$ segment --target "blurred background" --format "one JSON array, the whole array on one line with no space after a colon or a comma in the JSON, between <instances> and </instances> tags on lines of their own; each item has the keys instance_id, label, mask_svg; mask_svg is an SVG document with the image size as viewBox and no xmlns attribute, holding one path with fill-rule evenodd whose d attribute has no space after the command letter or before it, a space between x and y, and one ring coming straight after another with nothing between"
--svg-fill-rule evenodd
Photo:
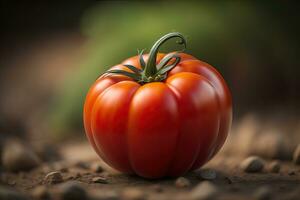
<instances>
[{"instance_id":1,"label":"blurred background","mask_svg":"<svg viewBox=\"0 0 300 200\"><path fill-rule=\"evenodd\" d=\"M155 1L151 2L141 1L75 1L71 3L37 2L25 2L2 0L0 7L1 29L0 41L0 137L2 141L11 137L18 137L33 144L52 141L66 141L82 139L84 135L82 120L82 110L85 96L89 87L105 70L129 57L136 55L138 50L146 48L146 52L157 39L168 32L177 31L186 36L188 43L186 52L210 64L219 70L228 84L233 96L234 117L231 141L235 145L249 153L248 147L253 145L252 138L258 135L266 137L261 144L272 143L281 146L288 145L282 150L275 150L267 153L263 150L255 150L272 157L290 158L290 153L299 141L300 129L299 107L300 102L299 55L300 50L299 5L284 1L263 2L259 1L238 1L192 2ZM174 50L174 46L167 45L163 51Z\"/></svg>"}]
</instances>

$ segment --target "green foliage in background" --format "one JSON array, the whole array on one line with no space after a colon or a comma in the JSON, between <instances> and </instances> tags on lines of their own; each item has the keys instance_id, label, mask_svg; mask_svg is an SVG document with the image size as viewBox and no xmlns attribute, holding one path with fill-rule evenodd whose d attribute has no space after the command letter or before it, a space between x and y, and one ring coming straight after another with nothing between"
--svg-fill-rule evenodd
<instances>
[{"instance_id":1,"label":"green foliage in background","mask_svg":"<svg viewBox=\"0 0 300 200\"><path fill-rule=\"evenodd\" d=\"M285 59L292 56L289 48L282 46L291 43L280 28L280 22L273 19L256 5L250 2L238 2L196 3L174 3L167 2L141 3L102 3L89 9L82 17L82 33L88 37L88 53L78 70L71 74L55 100L50 116L50 123L57 133L70 132L70 128L82 127L82 110L84 99L89 87L95 80L100 75L108 68L119 63L128 57L136 55L138 50L146 48L146 52L159 37L169 32L177 31L186 36L188 41L187 52L211 64L220 70L229 80L229 84L232 85L231 79L230 64L237 57L247 55L249 60L253 58L260 59L259 54L263 52L271 57L280 55L279 59ZM165 50L179 48L172 45L166 45ZM243 65L241 69L247 72L251 66Z\"/></svg>"}]
</instances>

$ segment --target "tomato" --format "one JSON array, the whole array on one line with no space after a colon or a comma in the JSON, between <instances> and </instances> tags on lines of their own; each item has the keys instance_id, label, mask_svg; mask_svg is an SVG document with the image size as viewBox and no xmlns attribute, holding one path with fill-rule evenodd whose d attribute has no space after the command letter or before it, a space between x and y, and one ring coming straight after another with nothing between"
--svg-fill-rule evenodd
<instances>
[{"instance_id":1,"label":"tomato","mask_svg":"<svg viewBox=\"0 0 300 200\"><path fill-rule=\"evenodd\" d=\"M184 37L179 33L169 33L158 40L148 54L136 56L126 60L122 63L113 67L98 79L91 87L87 95L84 107L84 124L87 137L97 153L104 161L114 168L124 173L135 174L148 178L158 178L166 176L179 176L191 170L197 169L211 159L220 149L224 143L231 125L232 115L232 104L231 95L225 81L215 68L206 63L201 61L190 55L180 52L174 52L167 54L158 53L158 49L165 41L176 37L181 39L180 44L187 45Z\"/></svg>"}]
</instances>

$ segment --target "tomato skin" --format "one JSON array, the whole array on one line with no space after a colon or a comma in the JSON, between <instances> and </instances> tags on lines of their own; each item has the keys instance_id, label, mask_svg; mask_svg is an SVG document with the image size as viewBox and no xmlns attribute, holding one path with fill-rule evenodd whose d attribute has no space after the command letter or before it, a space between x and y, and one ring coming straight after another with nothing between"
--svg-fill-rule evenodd
<instances>
[{"instance_id":1,"label":"tomato skin","mask_svg":"<svg viewBox=\"0 0 300 200\"><path fill-rule=\"evenodd\" d=\"M112 167L125 173L134 173L147 178L160 178L166 176L179 176L191 170L199 168L214 156L220 149L224 143L231 125L232 115L232 104L230 92L224 80L217 70L208 64L199 60L188 54L180 53L181 61L168 74L167 79L162 82L153 82L142 85L122 75L110 75L100 77L93 85L87 95L84 107L84 123L86 134L91 144L99 156ZM132 64L140 68L138 57L136 56L125 60L122 64ZM166 55L158 53L157 58L157 63ZM112 68L123 68L123 65L118 65ZM146 62L148 56L144 55Z\"/></svg>"}]
</instances>

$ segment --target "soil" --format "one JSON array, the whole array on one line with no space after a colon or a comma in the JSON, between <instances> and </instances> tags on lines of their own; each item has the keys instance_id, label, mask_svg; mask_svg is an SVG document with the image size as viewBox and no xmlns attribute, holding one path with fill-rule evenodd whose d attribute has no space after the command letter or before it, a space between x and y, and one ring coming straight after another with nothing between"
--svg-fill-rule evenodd
<instances>
[{"instance_id":1,"label":"soil","mask_svg":"<svg viewBox=\"0 0 300 200\"><path fill-rule=\"evenodd\" d=\"M141 178L137 176L127 175L117 172L105 164L94 152L88 143L79 142L75 143L65 144L61 152L63 159L59 161L49 163L45 163L34 169L28 172L21 172L15 173L2 171L1 176L2 185L9 185L13 188L32 198L42 198L32 196L37 187L43 185L50 194L52 199L61 199L61 190L63 184L70 181L74 181L86 191L89 199L154 199L160 200L167 199L188 199L194 187L204 181L199 175L201 171L190 172L184 176L190 183L180 187L176 184L176 178L167 178L156 180L150 180ZM265 160L265 167L261 172L251 173L247 173L242 171L240 164L244 158L226 154L221 152L207 164L203 168L210 169L216 171L217 176L209 180L216 188L217 192L213 199L276 199L280 200L287 199L300 199L300 166L288 161L284 162L280 160L281 170L277 173L273 173L267 170L267 167L273 160ZM62 182L54 183L50 183L44 178L49 172L59 171L63 178ZM133 188L141 192L139 194L135 191L135 194L124 197L124 191ZM97 169L95 169L94 165L98 165ZM102 171L99 165L104 169Z\"/></svg>"}]
</instances>

